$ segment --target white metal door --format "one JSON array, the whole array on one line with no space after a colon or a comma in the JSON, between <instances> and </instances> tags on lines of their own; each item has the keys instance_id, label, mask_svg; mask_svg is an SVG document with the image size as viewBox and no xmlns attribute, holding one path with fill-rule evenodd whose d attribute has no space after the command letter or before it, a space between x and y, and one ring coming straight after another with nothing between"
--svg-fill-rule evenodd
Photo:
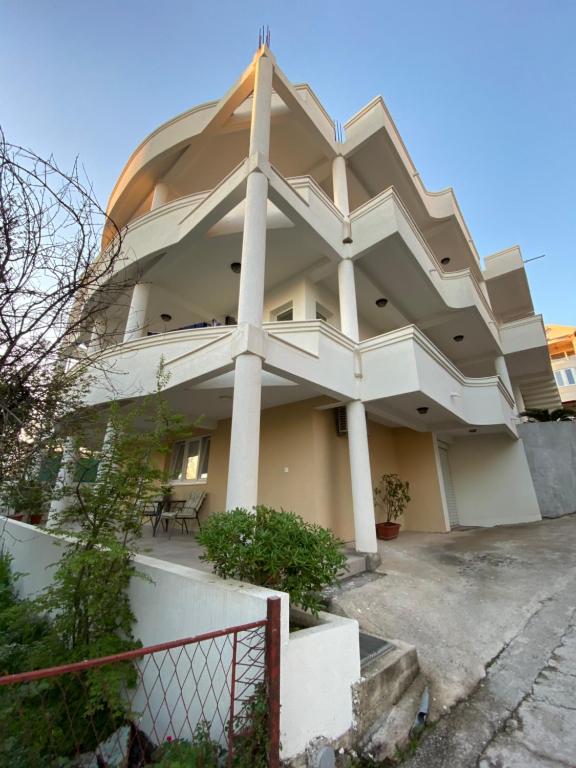
<instances>
[{"instance_id":1,"label":"white metal door","mask_svg":"<svg viewBox=\"0 0 576 768\"><path fill-rule=\"evenodd\" d=\"M447 448L439 445L439 454L444 487L447 506L450 526L452 528L459 525L458 512L456 500L450 467Z\"/></svg>"}]
</instances>

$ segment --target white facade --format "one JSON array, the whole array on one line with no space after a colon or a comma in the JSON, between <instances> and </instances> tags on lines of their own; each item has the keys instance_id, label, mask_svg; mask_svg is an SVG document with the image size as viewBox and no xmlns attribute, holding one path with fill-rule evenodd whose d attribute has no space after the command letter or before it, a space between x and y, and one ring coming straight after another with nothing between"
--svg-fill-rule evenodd
<instances>
[{"instance_id":1,"label":"white facade","mask_svg":"<svg viewBox=\"0 0 576 768\"><path fill-rule=\"evenodd\" d=\"M355 541L359 551L376 553L368 424L434 435L448 452L456 502L462 505L462 523L478 525L536 519L539 511L516 426L518 410L538 404L553 407L558 398L549 362L541 318L535 315L519 250L514 248L487 258L484 271L451 188L436 194L425 189L382 99L376 99L345 124L345 141L336 142L333 124L308 85L292 86L265 45L224 99L197 107L158 127L131 156L110 198L108 214L124 232L123 274L132 274L137 283L124 308L111 307L106 323L117 330L101 356L118 375L115 384L119 398L134 398L153 391L161 359L170 377L167 387L176 408L192 418L202 415L207 427L231 418L226 507L251 506L259 502L260 431L262 410L321 396L328 398L328 407L346 405ZM508 486L529 488L519 504L496 493L489 512L480 497L474 469L502 449L507 456ZM88 402L98 406L111 398L104 378L92 388ZM437 456L434 460L441 483L442 520L449 521L444 483ZM484 470L482 483L491 483L491 472Z\"/></svg>"}]
</instances>

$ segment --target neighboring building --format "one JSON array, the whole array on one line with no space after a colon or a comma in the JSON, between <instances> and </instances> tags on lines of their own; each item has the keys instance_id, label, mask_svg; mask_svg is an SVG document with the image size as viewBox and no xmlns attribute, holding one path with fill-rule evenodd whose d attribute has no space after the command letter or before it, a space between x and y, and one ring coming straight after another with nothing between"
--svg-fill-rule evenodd
<instances>
[{"instance_id":1,"label":"neighboring building","mask_svg":"<svg viewBox=\"0 0 576 768\"><path fill-rule=\"evenodd\" d=\"M410 482L412 500L403 523L407 530L447 531L454 525L493 525L541 518L522 443L517 437L517 410L526 407L556 407L559 403L549 361L542 319L534 311L518 247L488 257L484 271L452 190L428 193L381 98L376 98L344 125L345 139L336 140L334 124L308 85L291 85L268 48L262 47L247 70L222 100L200 105L160 126L133 152L113 191L107 212L125 232L125 274L139 275L125 308L111 307L103 322L117 334L108 338L101 355L120 374L114 384L121 398L133 399L153 391L161 358L170 377L165 393L176 410L192 420L203 415L202 427L174 446L169 468L176 497L201 484L208 494L205 512L261 503L289 509L329 528L364 552L376 552L372 489L383 472L397 472ZM102 405L111 397L103 377L88 397L91 405Z\"/></svg>"},{"instance_id":2,"label":"neighboring building","mask_svg":"<svg viewBox=\"0 0 576 768\"><path fill-rule=\"evenodd\" d=\"M546 333L551 361L555 379L558 387L563 407L576 408L576 327L551 324L546 324Z\"/></svg>"}]
</instances>

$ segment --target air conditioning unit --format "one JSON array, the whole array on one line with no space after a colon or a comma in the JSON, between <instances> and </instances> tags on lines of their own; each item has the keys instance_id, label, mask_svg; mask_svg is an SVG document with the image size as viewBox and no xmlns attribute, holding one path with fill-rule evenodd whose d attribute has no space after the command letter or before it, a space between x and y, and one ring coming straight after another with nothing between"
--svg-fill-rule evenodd
<instances>
[{"instance_id":1,"label":"air conditioning unit","mask_svg":"<svg viewBox=\"0 0 576 768\"><path fill-rule=\"evenodd\" d=\"M336 430L338 435L348 435L347 415L345 406L340 406L334 409L336 426Z\"/></svg>"}]
</instances>

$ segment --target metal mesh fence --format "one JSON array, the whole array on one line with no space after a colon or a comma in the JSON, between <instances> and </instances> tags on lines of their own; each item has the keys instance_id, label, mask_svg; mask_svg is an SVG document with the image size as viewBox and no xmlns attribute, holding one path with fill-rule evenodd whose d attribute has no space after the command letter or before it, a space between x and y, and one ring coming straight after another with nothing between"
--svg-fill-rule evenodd
<instances>
[{"instance_id":1,"label":"metal mesh fence","mask_svg":"<svg viewBox=\"0 0 576 768\"><path fill-rule=\"evenodd\" d=\"M278 766L279 692L279 601L269 600L267 619L211 633L84 662L0 678L0 707L4 715L0 723L0 765L4 768L139 768L146 765L243 766L250 764L250 751L264 734L267 765Z\"/></svg>"}]
</instances>

